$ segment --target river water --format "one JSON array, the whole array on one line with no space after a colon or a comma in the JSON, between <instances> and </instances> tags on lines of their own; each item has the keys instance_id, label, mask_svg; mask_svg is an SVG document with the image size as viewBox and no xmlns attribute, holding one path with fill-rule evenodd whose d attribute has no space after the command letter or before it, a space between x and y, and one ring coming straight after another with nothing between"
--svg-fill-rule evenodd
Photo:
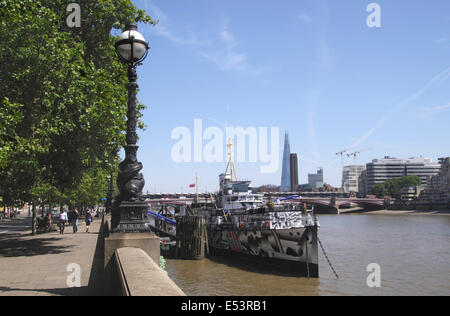
<instances>
[{"instance_id":1,"label":"river water","mask_svg":"<svg viewBox=\"0 0 450 316\"><path fill-rule=\"evenodd\" d=\"M168 274L187 295L200 296L275 296L324 295L450 295L450 216L394 215L366 215L325 215L317 216L321 225L319 235L328 256L339 277L337 280L321 250L319 255L320 279L312 279L293 277L256 267L244 262L238 263L234 260L223 258L204 259L199 261L167 260L166 267ZM369 287L366 280L375 270L366 271L370 263L377 263L380 268L380 287Z\"/></svg>"}]
</instances>

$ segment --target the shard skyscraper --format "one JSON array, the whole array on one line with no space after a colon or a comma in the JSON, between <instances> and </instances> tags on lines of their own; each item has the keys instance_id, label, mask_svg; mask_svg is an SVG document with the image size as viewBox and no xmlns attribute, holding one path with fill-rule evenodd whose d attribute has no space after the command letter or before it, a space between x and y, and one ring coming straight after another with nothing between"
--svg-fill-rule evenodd
<instances>
[{"instance_id":1,"label":"the shard skyscraper","mask_svg":"<svg viewBox=\"0 0 450 316\"><path fill-rule=\"evenodd\" d=\"M281 185L280 190L282 192L290 192L291 188L291 182L290 161L290 153L291 155L290 149L289 138L288 133L285 133L285 140L283 156L282 169Z\"/></svg>"}]
</instances>

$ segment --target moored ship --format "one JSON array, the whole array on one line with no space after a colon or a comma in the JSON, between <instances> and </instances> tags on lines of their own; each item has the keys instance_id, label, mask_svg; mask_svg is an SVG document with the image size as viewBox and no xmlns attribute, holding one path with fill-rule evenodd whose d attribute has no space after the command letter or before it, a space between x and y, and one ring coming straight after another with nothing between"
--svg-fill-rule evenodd
<instances>
[{"instance_id":1,"label":"moored ship","mask_svg":"<svg viewBox=\"0 0 450 316\"><path fill-rule=\"evenodd\" d=\"M252 193L251 181L240 181L235 178L235 173L231 154L226 172L219 176L220 184L220 190L216 197L216 203L212 206L197 207L193 205L193 210L196 214L205 216L208 233L209 245L212 254L225 254L235 256L241 260L254 260L278 268L295 275L313 277L319 277L318 256L318 242L317 233L320 226L315 216L296 204L277 201L264 202L264 195Z\"/></svg>"}]
</instances>

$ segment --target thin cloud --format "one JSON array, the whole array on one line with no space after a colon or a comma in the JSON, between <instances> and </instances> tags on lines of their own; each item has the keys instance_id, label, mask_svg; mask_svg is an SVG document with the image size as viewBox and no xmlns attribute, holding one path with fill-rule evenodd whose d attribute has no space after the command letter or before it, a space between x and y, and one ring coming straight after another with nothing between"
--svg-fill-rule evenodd
<instances>
[{"instance_id":1,"label":"thin cloud","mask_svg":"<svg viewBox=\"0 0 450 316\"><path fill-rule=\"evenodd\" d=\"M189 27L185 27L182 33L178 32L172 30L170 26L170 20L167 14L163 12L160 8L149 2L145 2L145 9L158 23L152 29L155 35L162 37L168 40L173 43L180 45L204 45L210 43L207 41L201 41L198 37Z\"/></svg>"},{"instance_id":2,"label":"thin cloud","mask_svg":"<svg viewBox=\"0 0 450 316\"><path fill-rule=\"evenodd\" d=\"M172 42L181 45L201 45L206 44L209 42L199 40L197 36L193 33L189 31L187 32L190 33L188 37L181 37L176 35L172 32L166 27L163 25L159 24L155 26L155 34L159 36L163 37Z\"/></svg>"},{"instance_id":3,"label":"thin cloud","mask_svg":"<svg viewBox=\"0 0 450 316\"><path fill-rule=\"evenodd\" d=\"M312 18L308 15L303 13L297 16L297 20L308 24L312 22Z\"/></svg>"},{"instance_id":4,"label":"thin cloud","mask_svg":"<svg viewBox=\"0 0 450 316\"><path fill-rule=\"evenodd\" d=\"M445 112L450 110L450 103L448 104L443 106L433 107L426 107L425 106L424 111L432 113L436 113Z\"/></svg>"},{"instance_id":5,"label":"thin cloud","mask_svg":"<svg viewBox=\"0 0 450 316\"><path fill-rule=\"evenodd\" d=\"M180 45L184 45L197 46L197 53L208 61L217 65L221 70L226 71L234 70L251 74L256 75L266 72L272 72L277 69L270 68L254 67L249 64L247 55L238 51L237 47L238 43L235 37L228 28L229 19L223 19L222 26L219 35L219 41L215 43L209 40L201 40L189 27L185 27L183 31L175 31L171 26L169 17L159 8L150 2L146 2L144 6L146 11L150 12L152 17L159 23L152 29L155 35L162 37L173 43ZM213 43L217 45L216 49L207 51L207 47L212 47Z\"/></svg>"},{"instance_id":6,"label":"thin cloud","mask_svg":"<svg viewBox=\"0 0 450 316\"><path fill-rule=\"evenodd\" d=\"M444 37L440 37L442 38L437 38L433 40L434 42L439 44L443 44L448 42L448 38Z\"/></svg>"},{"instance_id":7,"label":"thin cloud","mask_svg":"<svg viewBox=\"0 0 450 316\"><path fill-rule=\"evenodd\" d=\"M433 119L437 114L450 111L450 103L442 106L432 107L426 107L422 108L422 112L426 118L431 119Z\"/></svg>"},{"instance_id":8,"label":"thin cloud","mask_svg":"<svg viewBox=\"0 0 450 316\"><path fill-rule=\"evenodd\" d=\"M397 112L406 109L410 103L416 100L420 97L431 88L442 83L450 77L450 67L449 67L428 81L426 85L410 96L401 102L396 105L390 110L378 121L376 125L361 136L351 147L352 148L358 147L360 145L364 142L377 130ZM445 108L446 106L440 108Z\"/></svg>"},{"instance_id":9,"label":"thin cloud","mask_svg":"<svg viewBox=\"0 0 450 316\"><path fill-rule=\"evenodd\" d=\"M218 45L222 48L217 50L208 52L202 50L198 52L202 57L215 64L223 71L236 70L242 72L254 74L259 74L269 69L267 69L254 67L249 64L247 55L238 51L237 49L238 43L235 37L228 28L228 20L226 20L222 23L222 27L219 34L220 41Z\"/></svg>"},{"instance_id":10,"label":"thin cloud","mask_svg":"<svg viewBox=\"0 0 450 316\"><path fill-rule=\"evenodd\" d=\"M220 32L220 38L226 49L222 50L213 52L204 52L202 51L198 53L203 57L219 66L223 70L238 70L243 71L247 70L248 66L246 62L247 58L246 54L239 53L235 51L236 41L233 35L229 31L225 29Z\"/></svg>"},{"instance_id":11,"label":"thin cloud","mask_svg":"<svg viewBox=\"0 0 450 316\"><path fill-rule=\"evenodd\" d=\"M328 44L326 40L325 39L321 39L317 47L316 52L316 56L319 67L320 67L327 70L333 70L335 67L334 61Z\"/></svg>"}]
</instances>

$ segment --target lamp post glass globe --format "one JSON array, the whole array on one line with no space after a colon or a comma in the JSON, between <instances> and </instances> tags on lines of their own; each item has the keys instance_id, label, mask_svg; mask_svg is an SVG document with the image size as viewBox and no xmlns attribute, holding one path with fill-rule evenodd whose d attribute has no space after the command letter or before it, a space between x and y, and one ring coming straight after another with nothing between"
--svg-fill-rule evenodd
<instances>
[{"instance_id":1,"label":"lamp post glass globe","mask_svg":"<svg viewBox=\"0 0 450 316\"><path fill-rule=\"evenodd\" d=\"M125 30L119 37L116 43L116 47L117 53L121 60L127 63L132 64L137 63L141 61L146 57L149 46L142 34L138 32L136 24L128 24Z\"/></svg>"}]
</instances>

